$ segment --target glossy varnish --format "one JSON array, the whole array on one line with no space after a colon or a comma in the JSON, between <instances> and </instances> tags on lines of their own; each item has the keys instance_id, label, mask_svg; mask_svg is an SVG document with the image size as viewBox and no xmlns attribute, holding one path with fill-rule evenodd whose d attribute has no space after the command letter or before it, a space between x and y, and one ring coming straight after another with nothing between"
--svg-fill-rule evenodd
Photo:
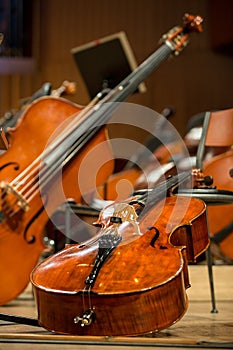
<instances>
[{"instance_id":1,"label":"glossy varnish","mask_svg":"<svg viewBox=\"0 0 233 350\"><path fill-rule=\"evenodd\" d=\"M233 330L233 324L232 320L233 306L232 290L233 286L232 276L233 272L233 267L224 265L213 267L216 297L218 313L212 314L211 308L207 268L205 264L189 265L189 271L191 286L187 291L189 302L188 308L183 318L173 325L155 334L153 333L144 337L97 337L75 336L56 335L49 332L42 328L13 324L9 322L0 321L0 349L8 350L9 349L25 350L32 349L38 350L57 349L59 346L66 350L71 350L76 346L80 350L103 350L103 345L106 350L116 349L123 350L135 349L140 350L146 348L151 349L165 347L168 349L191 349L195 348L202 349L228 348L232 348ZM32 296L31 286L29 285L25 292L18 298L7 305L0 307L0 312L9 313L17 315L32 317L36 317L36 311L35 302Z\"/></svg>"}]
</instances>

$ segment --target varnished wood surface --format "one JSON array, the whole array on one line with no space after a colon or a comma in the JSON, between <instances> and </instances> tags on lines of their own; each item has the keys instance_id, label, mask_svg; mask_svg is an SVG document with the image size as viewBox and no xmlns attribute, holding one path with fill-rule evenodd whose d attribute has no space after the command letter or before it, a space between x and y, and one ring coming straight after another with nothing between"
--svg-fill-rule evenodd
<instances>
[{"instance_id":1,"label":"varnished wood surface","mask_svg":"<svg viewBox=\"0 0 233 350\"><path fill-rule=\"evenodd\" d=\"M32 16L32 47L35 70L26 74L20 71L14 74L0 74L0 116L10 109L19 107L21 100L31 96L45 82L51 82L54 89L58 87L64 79L77 81L78 86L77 93L72 97L75 102L84 104L88 102L87 92L70 51L72 48L121 31L125 31L138 63L142 62L156 48L161 35L174 26L182 23L182 17L185 12L202 15L204 19L204 29L202 34L192 36L189 45L180 56L173 59L161 66L146 82L147 92L143 94L134 94L130 100L135 103L160 111L166 106L174 106L177 112L173 117L172 121L181 134L185 132L188 118L201 111L232 106L232 99L231 86L233 77L232 62L232 56L214 52L211 47L211 39L223 42L228 35L232 35L232 30L227 23L232 23L230 15L232 12L232 1L213 1L179 0L175 2L171 0L148 0L144 1L138 0L99 1L69 0L69 5L62 0L52 0L48 1L33 1L34 9ZM119 131L123 136L132 135L131 128L120 128L115 125L112 132L119 137ZM142 130L137 135L139 140L142 140ZM226 19L224 11L229 15Z\"/></svg>"},{"instance_id":2,"label":"varnished wood surface","mask_svg":"<svg viewBox=\"0 0 233 350\"><path fill-rule=\"evenodd\" d=\"M225 348L229 349L233 349L233 265L217 265L213 267L216 301L218 313L211 313L210 291L209 286L207 268L205 264L202 264L189 266L190 281L192 286L187 290L189 302L188 310L182 319L175 324L161 332L142 337L113 337L109 338L101 337L60 336L49 333L42 328L13 324L9 322L0 321L0 350L17 349L38 349L40 350L61 348L67 350L73 349L86 350L118 349L125 350L134 349L138 350L144 348L148 349L159 348L173 349L175 348L192 349L196 348L203 349ZM36 317L35 303L32 297L30 285L23 294L15 300L4 306L0 307L0 312L17 315L31 317Z\"/></svg>"},{"instance_id":3,"label":"varnished wood surface","mask_svg":"<svg viewBox=\"0 0 233 350\"><path fill-rule=\"evenodd\" d=\"M32 273L31 278L34 288L34 294L37 301L40 323L46 328L63 334L84 335L138 336L152 331L165 329L181 318L186 310L187 302L185 287L189 285L188 278L186 274L186 260L182 255L183 236L180 243L178 236L189 235L191 229L194 236L198 236L198 231L203 233L203 238L198 240L206 246L208 245L207 232L203 229L196 230L195 219L205 211L204 203L198 199L188 208L190 199L176 196L166 199L166 204L160 202L151 208L145 209L145 213L138 217L140 236L135 235L135 225L125 223L117 228L117 232L123 240L114 250L103 265L98 274L94 263L98 248L98 243L78 245L73 245L43 261ZM88 308L94 310L96 320L89 327L80 327L72 321L78 316L82 315ZM174 232L179 230L173 247L167 241L168 232ZM91 295L82 292L88 277L92 282L92 275L97 277L93 277L94 285L90 282ZM122 207L117 209L115 204L113 216L124 218ZM107 240L109 235L100 231L99 235ZM102 218L107 217L110 210L109 206ZM195 242L187 239L187 247ZM154 199L158 194L157 190L153 195ZM156 226L156 233L152 228ZM181 211L186 210L186 215ZM186 228L190 224L190 230Z\"/></svg>"}]
</instances>

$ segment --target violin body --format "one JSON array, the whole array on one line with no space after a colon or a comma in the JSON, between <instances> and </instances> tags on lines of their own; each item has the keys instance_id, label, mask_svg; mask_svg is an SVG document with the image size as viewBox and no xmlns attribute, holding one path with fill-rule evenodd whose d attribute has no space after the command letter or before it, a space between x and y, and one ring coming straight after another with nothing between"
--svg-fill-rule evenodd
<instances>
[{"instance_id":1,"label":"violin body","mask_svg":"<svg viewBox=\"0 0 233 350\"><path fill-rule=\"evenodd\" d=\"M60 179L55 177L49 184L49 195L46 200L46 206L39 191L31 201L27 210L16 208L15 200L12 194L2 194L1 209L0 236L0 254L1 258L0 267L1 288L0 291L0 304L4 304L18 296L25 288L29 282L29 277L32 270L37 263L41 254L46 248L43 239L43 233L44 227L49 218L47 210L43 207L49 208L50 211L54 211L65 201L59 190L61 186L65 194L66 198L73 198L79 202L81 194L77 183L71 179L77 179L77 174L81 161L88 151L94 147L99 143L106 141L107 135L106 130L101 130L89 143L87 148L82 150L79 154L79 156L72 159L68 166L64 167L62 177L62 185ZM27 109L18 122L17 128L11 131L11 147L0 157L0 174L1 188L5 182L9 183L25 170L43 151L47 144L48 140L54 132L61 125L73 115L77 116L82 108L64 99L51 97L44 97L36 101ZM113 170L113 164L108 163L104 169L98 173L99 175L98 180L100 185ZM15 216L8 215L5 205L9 208L16 211ZM106 146L106 153L111 153L110 145L108 150Z\"/></svg>"},{"instance_id":2,"label":"violin body","mask_svg":"<svg viewBox=\"0 0 233 350\"><path fill-rule=\"evenodd\" d=\"M165 204L160 202L143 216L143 220L138 220L139 229L141 234L135 234L135 227L129 222L124 222L118 226L117 233L122 237L122 241L110 254L101 266L93 287L89 288L85 283L93 268L99 249L98 241L106 232L106 228L101 229L93 242L73 245L48 258L37 266L30 275L38 311L38 321L44 328L57 333L80 335L116 335L138 335L161 330L171 325L182 317L187 308L186 288L190 287L187 266L186 249L180 243L191 241L196 229L196 222L203 219L202 224L205 228L205 206L203 202L193 198L188 206L189 199L175 196L166 198ZM185 205L188 205L187 213L178 217L177 212L181 212ZM84 319L89 316L94 319L87 326ZM176 214L172 213L175 202L179 202ZM107 228L114 231L114 225ZM178 248L170 243L179 244Z\"/></svg>"}]
</instances>

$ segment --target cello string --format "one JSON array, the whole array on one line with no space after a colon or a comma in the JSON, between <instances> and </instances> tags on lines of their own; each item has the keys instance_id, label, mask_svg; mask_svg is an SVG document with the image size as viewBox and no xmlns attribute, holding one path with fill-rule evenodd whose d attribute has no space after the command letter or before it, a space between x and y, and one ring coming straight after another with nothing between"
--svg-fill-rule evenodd
<instances>
[{"instance_id":1,"label":"cello string","mask_svg":"<svg viewBox=\"0 0 233 350\"><path fill-rule=\"evenodd\" d=\"M29 167L16 178L12 181L11 186L15 188L16 189L18 188L31 177L35 176L33 172L36 172L43 163L42 161L40 164L40 160L47 154L51 153L51 147L45 150ZM72 146L71 150L74 150L81 142L85 144L86 138L86 134L82 134L81 138L73 145ZM54 171L60 169L60 165L58 168L56 164L60 164L60 157L53 165L48 171L51 175L51 170ZM24 188L22 188L21 193L22 195L22 191L23 191L35 180L32 180L27 183L26 184ZM95 131L92 127L92 131L90 133L91 135ZM32 169L34 165L37 165L36 169ZM33 170L26 175L27 171L31 170L31 169ZM42 178L41 176L41 184L43 183ZM24 176L23 180L19 179L21 178ZM15 181L16 185L14 187L14 183ZM70 150L69 148L69 153L71 153ZM46 181L47 185L48 181ZM38 175L37 172L36 175Z\"/></svg>"},{"instance_id":2,"label":"cello string","mask_svg":"<svg viewBox=\"0 0 233 350\"><path fill-rule=\"evenodd\" d=\"M88 112L93 112L92 106L96 106L98 110L104 103L112 100L113 102L117 101L117 97L120 91L122 94L122 90L128 90L124 86L124 84L130 85L128 80L134 78L140 69L143 73L144 66L147 66L150 61L157 61L154 59L155 53L159 62L165 59L171 52L171 47L168 53L168 47L162 46L136 69L136 70L120 84L116 88L112 90L98 103L96 103L98 96L81 112L81 117L87 117L80 121L80 117L77 124L76 122L76 118L72 121L71 126L68 126L67 130L57 137L54 142L51 143L42 154L44 156L55 149L58 145L60 143L70 134L71 130L74 130L78 126L80 130L81 124L86 124L84 131L86 131L93 127L93 117L92 113L88 116ZM102 115L98 116L101 118L100 123L98 118L97 122L103 125L106 120L106 113ZM21 180L17 176L16 181ZM158 65L158 62L153 63L157 65ZM25 175L23 171L22 176ZM73 114L77 116L77 113ZM141 82L139 81L137 85ZM115 99L113 98L115 95ZM107 117L109 118L109 114ZM38 157L38 159L42 157ZM96 110L93 111L96 112Z\"/></svg>"},{"instance_id":3,"label":"cello string","mask_svg":"<svg viewBox=\"0 0 233 350\"><path fill-rule=\"evenodd\" d=\"M41 160L44 155L52 151L51 150L55 147L58 143L59 138L56 138L56 145L55 144L51 147L47 149L39 156L23 171L10 183L10 186L13 190L18 192L18 194L22 196L22 192L18 190L19 187L26 183L26 184L23 189L24 190L30 186L33 182L35 182L38 177L38 171L41 165ZM80 118L79 117L77 121L75 117L75 122L73 119L72 122L67 126L65 134L63 131L62 136L64 139L69 133L76 125ZM4 200L3 198L6 193L7 195L7 190L3 190L1 195L2 201L2 207L4 207L4 210L8 209L8 211L6 211L6 215L10 213L9 203ZM86 113L96 102L99 97L95 97L88 105L82 113L82 116L86 114ZM78 115L75 112L73 116L74 116ZM36 190L35 194L39 192L37 191ZM31 178L30 182L28 180ZM34 174L36 174L36 178L35 176Z\"/></svg>"},{"instance_id":4,"label":"cello string","mask_svg":"<svg viewBox=\"0 0 233 350\"><path fill-rule=\"evenodd\" d=\"M91 295L91 286L89 286L88 290L88 294L89 308L91 310L93 310L92 306Z\"/></svg>"},{"instance_id":5,"label":"cello string","mask_svg":"<svg viewBox=\"0 0 233 350\"><path fill-rule=\"evenodd\" d=\"M136 69L130 76L132 79L140 69L143 71L145 65L147 65L149 61L150 61L152 56L154 57L155 53L160 59L160 61L165 59L171 52L171 48L169 48L169 53L168 50L168 46L164 45L162 47L153 54ZM123 82L122 84L118 85L116 89L111 90L109 94L104 98L103 97L103 102L101 101L100 105L102 106L105 101L113 100L113 102L118 100L113 98L112 100L112 96L116 95L116 97L118 96L119 92L120 91L124 90L124 82L127 82L127 86L129 83L127 79L130 77L127 77ZM40 159L41 159L43 155L47 154L53 150L56 146L63 141L66 134L66 133L63 132L59 137L55 139L55 142L51 143L49 147L42 154L42 155L37 158L34 162L35 163ZM93 117L91 113L88 119L88 114L87 117L81 122L81 126L83 121L83 123L87 130L91 127L93 127L93 121L91 117ZM32 167L28 167L25 171L21 173L12 183L12 187L13 186L13 182L15 181L17 185L15 186L19 186L19 182L20 178L23 178L24 172L26 175L27 171ZM109 114L103 113L103 114L99 116L102 120L97 124L106 122L106 117L110 118L109 117ZM88 106L87 111L85 109L82 115L85 116L90 109ZM70 130L73 130L73 128L69 126L68 127L67 131L70 135ZM75 120L74 124L76 127L76 117ZM33 174L30 173L30 174L26 176L28 177ZM154 62L157 66L159 64L155 62ZM140 82L138 82L137 87L139 83ZM124 98L124 94L123 92L123 96ZM87 126L84 124L88 124ZM166 46L166 51L165 49ZM79 121L80 122L80 118Z\"/></svg>"},{"instance_id":6,"label":"cello string","mask_svg":"<svg viewBox=\"0 0 233 350\"><path fill-rule=\"evenodd\" d=\"M152 71L159 65L161 61L165 60L176 48L171 40L167 39L162 46L158 49L150 56L136 69L118 85L115 89L111 90L103 99L103 102L101 101L100 105L103 105L104 102L112 100L114 102L119 101L124 99L128 95L124 91L125 89L127 93L127 89L128 88L124 89L125 85L129 87L129 82L131 78L131 85L137 85L135 87L136 89L140 82L144 80L149 74L151 70ZM56 138L56 142L52 142L52 148L51 145L47 148L47 152L53 151L55 147L64 140L66 133L64 132L59 136L61 137ZM120 89L123 93L120 100L111 97L115 95L118 96ZM90 109L87 105L87 107L82 114L84 117ZM106 121L106 116L107 115L103 114L103 121L107 122ZM68 134L70 134L71 127L68 127ZM76 118L74 118L75 122L73 123L76 128ZM91 106L97 103L95 102L91 103ZM89 124L89 128L94 124ZM134 84L132 82L133 78L134 79ZM93 122L92 118L89 119ZM85 120L88 120L88 118L85 118ZM116 93L118 89L118 94ZM135 80L136 75L136 82ZM98 100L98 94L97 97Z\"/></svg>"},{"instance_id":7,"label":"cello string","mask_svg":"<svg viewBox=\"0 0 233 350\"><path fill-rule=\"evenodd\" d=\"M29 179L29 178L34 176L33 172L36 169L32 169L35 164L38 163L37 166L36 170L38 170L41 165L40 160L47 155L52 153L52 152L62 140L66 139L67 136L70 135L71 131L75 130L75 129L78 125L79 127L80 119L79 117L77 121L76 118L68 125L65 130L66 131L61 134L43 151L41 155L40 155L22 172L11 182L11 186L15 189L16 189ZM81 113L83 117L84 116L90 111L92 107L96 105L98 100L100 99L100 94L98 94L87 106ZM85 138L85 133L81 135L84 140ZM24 189L30 185L30 183L25 185L27 186ZM74 116L78 115L75 112L73 116ZM53 166L53 170L57 169ZM90 123L89 126L91 125Z\"/></svg>"},{"instance_id":8,"label":"cello string","mask_svg":"<svg viewBox=\"0 0 233 350\"><path fill-rule=\"evenodd\" d=\"M28 202L38 193L39 189L39 179L41 184L40 189L41 189L46 186L49 182L54 177L54 173L61 169L64 165L64 161L63 163L59 158L53 165L48 167L45 164L45 168L35 174L34 178L31 179L19 192ZM69 158L73 158L74 154L76 154L81 147L82 145L82 140L78 140L72 147L69 151ZM35 182L34 186L30 187L31 188L28 187L34 183ZM25 193L24 192L29 188L29 190ZM32 197L28 197L31 193ZM66 160L67 162L67 158L66 156ZM32 173L31 176L33 176ZM86 138L85 136L84 139ZM40 166L39 164L38 167Z\"/></svg>"},{"instance_id":9,"label":"cello string","mask_svg":"<svg viewBox=\"0 0 233 350\"><path fill-rule=\"evenodd\" d=\"M37 182L33 185L35 186L30 187L30 188L26 194L21 193L23 192L21 190L20 194L23 196L24 195L24 199L30 202L35 195L39 190L38 186L39 182L37 184ZM56 164L51 168L50 169L50 177L48 177L48 171L44 173L47 177L47 181L46 182L43 178L43 184L48 183L50 179L51 180L53 176L54 170L56 170ZM148 193L143 196L142 196L140 200L141 202L147 199L147 200L150 199L150 195L148 196L148 194ZM35 182L35 178L33 178L30 183L32 184ZM60 163L59 162L58 167L62 168L62 164ZM26 197L32 193L32 196L29 198ZM72 148L76 149L76 153L77 152L76 145ZM166 188L164 186L163 190L164 192ZM152 201L150 200L149 200L148 204ZM37 172L37 177L39 176ZM169 184L169 179L168 181L168 186ZM171 180L170 181L171 183ZM29 186L29 183L28 184Z\"/></svg>"},{"instance_id":10,"label":"cello string","mask_svg":"<svg viewBox=\"0 0 233 350\"><path fill-rule=\"evenodd\" d=\"M79 119L76 124L76 118L72 121L71 126L68 126L68 129L56 138L55 141L50 144L46 149L42 156L44 156L49 153L53 151L58 145L60 143L70 135L71 131L75 130L78 125L78 129L85 128L81 134L85 134L85 130L86 131L93 127L94 123L93 116L92 114L96 112L96 108L92 109L93 105L98 109L106 102L110 101L117 102L118 93L122 93L122 91L127 90L127 86L123 85L129 85L128 77L114 89L109 92L99 103L94 104L98 98L93 102L84 109L81 113L82 117L87 117L82 120ZM170 47L168 53L168 48L164 45L153 54L145 61L129 76L131 80L136 76L137 72L141 70L143 71L144 67L149 63L153 62L155 53L156 54L158 61L163 61L171 52ZM105 124L109 117L110 116L103 113L103 115L98 116L98 120L95 121L95 123L103 125ZM88 116L88 112L93 112L91 113ZM137 85L141 82L139 81ZM155 63L158 65L158 62Z\"/></svg>"},{"instance_id":11,"label":"cello string","mask_svg":"<svg viewBox=\"0 0 233 350\"><path fill-rule=\"evenodd\" d=\"M52 142L46 148L31 164L14 179L11 183L16 188L22 182L27 180L27 176L30 176L31 176L30 172L28 175L27 174L37 162L41 161L41 159L54 150L62 140L69 136L70 132L77 127L79 122L80 122L80 118L75 118L74 117L80 116L82 117L88 112L91 107L93 107L93 103L97 100L96 99L95 97L84 109L84 110L79 113L75 112L70 118L72 118L73 116L74 119L70 122L59 136Z\"/></svg>"}]
</instances>

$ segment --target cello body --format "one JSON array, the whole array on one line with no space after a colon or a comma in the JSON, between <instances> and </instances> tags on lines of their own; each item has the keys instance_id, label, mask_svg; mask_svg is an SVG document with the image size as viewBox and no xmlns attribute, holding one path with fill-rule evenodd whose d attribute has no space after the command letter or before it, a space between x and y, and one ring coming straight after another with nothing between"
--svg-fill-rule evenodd
<instances>
[{"instance_id":1,"label":"cello body","mask_svg":"<svg viewBox=\"0 0 233 350\"><path fill-rule=\"evenodd\" d=\"M2 193L1 208L0 237L0 254L1 258L0 267L1 288L0 291L0 304L4 304L18 296L25 288L29 282L31 271L37 263L41 254L46 248L43 239L43 233L44 227L49 218L47 210L43 207L49 207L51 211L55 210L64 200L59 191L61 184L59 178L55 178L49 184L49 190L51 194L46 200L46 206L39 191L31 200L27 210L16 208L15 199L11 193L6 194ZM70 117L79 113L82 108L64 99L51 97L45 97L35 101L24 113L18 122L17 126L11 133L11 147L0 157L0 174L1 188L7 182L9 184L31 164L43 151L47 144L49 138L59 126ZM74 157L68 166L63 169L62 180L62 188L67 198L73 198L78 201L80 200L80 191L76 182L70 179L77 179L77 173L82 159L89 150L100 142L105 141L107 136L106 130L101 130L90 142L87 149L80 152L79 157ZM111 173L113 169L113 164L108 163L104 169L99 172L99 184L107 178ZM15 215L8 214L6 206L16 211ZM109 151L106 147L106 153L112 153L109 145Z\"/></svg>"},{"instance_id":2,"label":"cello body","mask_svg":"<svg viewBox=\"0 0 233 350\"><path fill-rule=\"evenodd\" d=\"M165 205L161 201L151 210L138 220L139 229L141 234L135 234L135 225L129 222L124 222L116 228L112 225L100 230L94 241L69 246L58 253L48 258L37 266L30 275L38 311L38 319L41 326L56 333L93 336L100 335L108 336L115 335L138 335L161 330L173 324L183 316L187 308L186 288L190 286L189 282L185 246L173 246L171 242L179 244L186 241L188 236L192 237L199 225L198 220L203 218L202 227L205 227L205 206L203 202L197 199L192 199L185 216L172 216L173 205L178 201L178 211L186 205L190 199L173 196L166 198ZM122 240L102 264L98 273L93 274L96 279L92 288L87 285L88 276L90 277L95 265L95 260L100 252L98 242L109 233L114 235L115 229ZM168 227L167 219L171 219Z\"/></svg>"}]
</instances>

